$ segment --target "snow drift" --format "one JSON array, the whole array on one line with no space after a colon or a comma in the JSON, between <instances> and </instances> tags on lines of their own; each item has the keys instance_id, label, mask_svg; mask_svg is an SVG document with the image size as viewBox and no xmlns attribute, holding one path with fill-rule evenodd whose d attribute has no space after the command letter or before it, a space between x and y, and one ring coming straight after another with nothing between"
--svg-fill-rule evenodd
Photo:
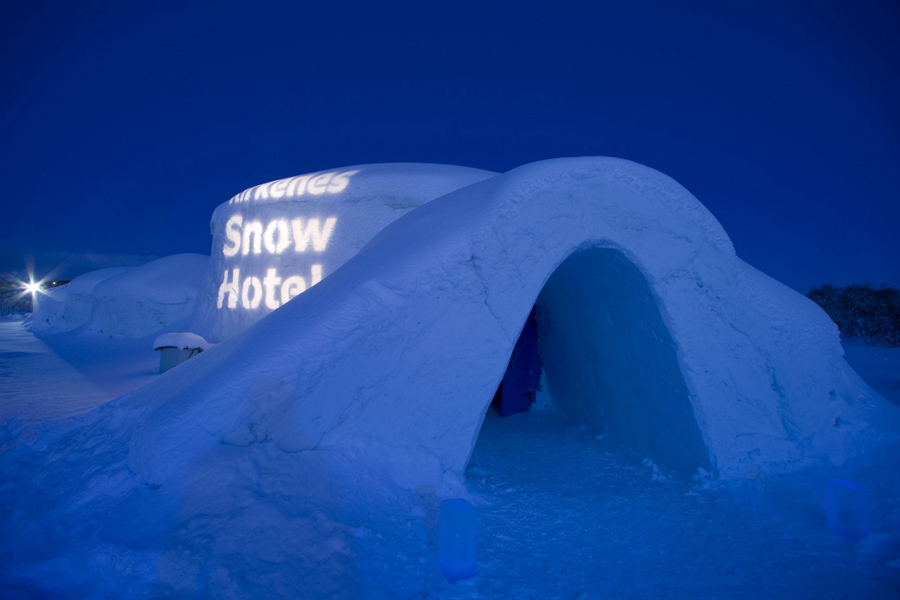
<instances>
[{"instance_id":1,"label":"snow drift","mask_svg":"<svg viewBox=\"0 0 900 600\"><path fill-rule=\"evenodd\" d=\"M239 336L235 336L126 399L126 405L143 408L130 438L129 466L150 484L180 489L179 479L229 447L267 443L288 454L310 450L374 471L386 471L402 486L458 483L522 325L537 302L540 347L551 395L565 408L658 462L686 470L701 467L732 477L751 467L783 472L818 463L835 464L896 439L898 410L869 389L844 362L836 327L815 304L742 262L716 219L687 190L657 171L616 158L555 159L527 165L440 197L391 224L334 274Z\"/></svg>"},{"instance_id":2,"label":"snow drift","mask_svg":"<svg viewBox=\"0 0 900 600\"><path fill-rule=\"evenodd\" d=\"M56 330L65 330L65 323L64 318L66 301L70 284L51 288L37 295L34 300L32 323L29 330L36 334Z\"/></svg>"},{"instance_id":3,"label":"snow drift","mask_svg":"<svg viewBox=\"0 0 900 600\"><path fill-rule=\"evenodd\" d=\"M132 267L114 267L96 270L76 277L66 285L51 289L46 293L36 294L32 329L32 333L57 333L77 328L90 320L93 303L93 292L95 287L104 280L129 271Z\"/></svg>"},{"instance_id":4,"label":"snow drift","mask_svg":"<svg viewBox=\"0 0 900 600\"><path fill-rule=\"evenodd\" d=\"M57 334L84 326L87 331L136 338L146 336L192 315L198 291L206 276L209 257L195 254L180 254L159 259L138 267L120 267L97 270L77 277L67 284L38 295L31 332L41 335Z\"/></svg>"},{"instance_id":5,"label":"snow drift","mask_svg":"<svg viewBox=\"0 0 900 600\"><path fill-rule=\"evenodd\" d=\"M129 337L141 337L149 335L171 324L191 316L200 287L207 274L209 257L196 254L179 254L161 258L100 282L94 288L91 316L89 327L92 331Z\"/></svg>"},{"instance_id":6,"label":"snow drift","mask_svg":"<svg viewBox=\"0 0 900 600\"><path fill-rule=\"evenodd\" d=\"M209 274L189 329L215 343L240 332L321 280L353 256L377 233L395 219L439 196L493 176L492 172L448 165L386 164L358 166L282 179L253 187L235 196L215 210L210 225L213 238Z\"/></svg>"}]
</instances>

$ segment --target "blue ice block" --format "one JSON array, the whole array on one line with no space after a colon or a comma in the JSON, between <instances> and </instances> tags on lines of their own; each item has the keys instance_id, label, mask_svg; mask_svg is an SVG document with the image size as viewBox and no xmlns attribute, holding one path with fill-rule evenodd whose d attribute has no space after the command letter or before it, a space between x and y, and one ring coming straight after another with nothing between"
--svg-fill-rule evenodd
<instances>
[{"instance_id":1,"label":"blue ice block","mask_svg":"<svg viewBox=\"0 0 900 600\"><path fill-rule=\"evenodd\" d=\"M471 504L465 499L449 499L441 501L440 517L437 544L438 561L440 569L450 583L473 577L476 572L475 556L476 552L476 513Z\"/></svg>"},{"instance_id":2,"label":"blue ice block","mask_svg":"<svg viewBox=\"0 0 900 600\"><path fill-rule=\"evenodd\" d=\"M827 519L827 527L832 532L857 541L866 537L870 531L872 520L872 495L870 490L864 486L840 479L830 479L826 481L825 498L825 507Z\"/></svg>"}]
</instances>

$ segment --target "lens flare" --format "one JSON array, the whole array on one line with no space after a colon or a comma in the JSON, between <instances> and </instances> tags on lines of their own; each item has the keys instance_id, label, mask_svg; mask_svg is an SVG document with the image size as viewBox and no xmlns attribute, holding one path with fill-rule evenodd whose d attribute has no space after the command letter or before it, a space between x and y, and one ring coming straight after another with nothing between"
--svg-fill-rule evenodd
<instances>
[{"instance_id":1,"label":"lens flare","mask_svg":"<svg viewBox=\"0 0 900 600\"><path fill-rule=\"evenodd\" d=\"M46 289L53 286L48 286L48 278L43 278L36 281L33 275L29 274L27 281L20 281L19 285L22 290L22 295L29 294L34 295L46 293Z\"/></svg>"}]
</instances>

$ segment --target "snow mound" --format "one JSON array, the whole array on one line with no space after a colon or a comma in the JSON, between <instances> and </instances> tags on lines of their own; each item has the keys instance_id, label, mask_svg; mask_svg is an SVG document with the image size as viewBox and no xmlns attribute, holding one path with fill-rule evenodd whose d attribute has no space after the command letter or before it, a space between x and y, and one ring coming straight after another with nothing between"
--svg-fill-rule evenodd
<instances>
[{"instance_id":1,"label":"snow mound","mask_svg":"<svg viewBox=\"0 0 900 600\"><path fill-rule=\"evenodd\" d=\"M195 254L181 254L162 258L138 267L122 267L102 269L79 276L66 285L48 290L37 297L31 332L44 336L59 334L82 327L89 332L135 338L145 337L192 315L199 289L207 274L209 257Z\"/></svg>"},{"instance_id":2,"label":"snow mound","mask_svg":"<svg viewBox=\"0 0 900 600\"><path fill-rule=\"evenodd\" d=\"M328 276L354 255L378 232L391 222L432 199L493 176L491 172L463 167L421 164L383 164L357 166L283 179L253 187L235 196L215 210L210 225L213 236L209 276L197 304L190 329L212 341L219 341L244 330L264 316Z\"/></svg>"},{"instance_id":3,"label":"snow mound","mask_svg":"<svg viewBox=\"0 0 900 600\"><path fill-rule=\"evenodd\" d=\"M107 279L130 271L134 267L112 267L98 270L84 274L75 278L66 285L67 292L65 293L62 330L71 330L85 324L90 320L93 304L93 293L96 286Z\"/></svg>"},{"instance_id":4,"label":"snow mound","mask_svg":"<svg viewBox=\"0 0 900 600\"><path fill-rule=\"evenodd\" d=\"M51 288L37 295L34 300L33 315L30 331L34 333L49 333L55 331L62 331L66 330L64 316L69 284Z\"/></svg>"},{"instance_id":5,"label":"snow mound","mask_svg":"<svg viewBox=\"0 0 900 600\"><path fill-rule=\"evenodd\" d=\"M142 337L153 333L177 321L188 318L193 314L196 297L208 270L209 258L203 255L191 254L180 254L162 258L124 272L97 283L93 290L91 318L88 327L91 331L128 337Z\"/></svg>"},{"instance_id":6,"label":"snow mound","mask_svg":"<svg viewBox=\"0 0 900 600\"><path fill-rule=\"evenodd\" d=\"M843 360L837 331L818 306L741 262L720 223L687 191L665 175L631 162L607 158L549 160L527 165L436 199L389 225L353 258L324 281L246 331L203 354L175 377L162 378L127 399L147 412L130 437L129 464L146 482L178 486L181 475L212 459L223 443L251 444L262 439L284 452L316 451L344 457L390 474L401 486L456 485L469 458L482 421L524 322L537 301L539 336L551 396L574 413L594 405L592 425L644 453L656 463L681 469L708 468L726 477L739 476L749 467L782 473L815 464L836 464L897 439L898 411L859 380Z\"/></svg>"}]
</instances>

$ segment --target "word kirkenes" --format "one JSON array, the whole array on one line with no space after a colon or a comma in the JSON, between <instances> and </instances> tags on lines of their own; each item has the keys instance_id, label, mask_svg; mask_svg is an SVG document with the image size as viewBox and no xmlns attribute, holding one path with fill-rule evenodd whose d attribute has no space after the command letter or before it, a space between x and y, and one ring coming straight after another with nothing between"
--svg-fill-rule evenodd
<instances>
[{"instance_id":1,"label":"word kirkenes","mask_svg":"<svg viewBox=\"0 0 900 600\"><path fill-rule=\"evenodd\" d=\"M352 176L359 172L357 169L343 172L327 172L316 175L312 174L283 179L263 184L247 189L231 198L227 203L236 203L260 200L278 199L298 197L305 194L318 195L338 193L346 189Z\"/></svg>"},{"instance_id":2,"label":"word kirkenes","mask_svg":"<svg viewBox=\"0 0 900 600\"><path fill-rule=\"evenodd\" d=\"M227 221L225 229L226 243L223 247L223 254L227 257L236 256L239 252L243 255L262 253L263 247L269 254L280 254L293 245L294 251L298 253L305 252L311 244L313 251L320 252L324 251L333 232L337 221L336 217L325 218L324 227L319 219L306 219L296 218L289 221L285 219L276 219L271 221L264 227L261 221L243 222L243 215L235 214Z\"/></svg>"},{"instance_id":3,"label":"word kirkenes","mask_svg":"<svg viewBox=\"0 0 900 600\"><path fill-rule=\"evenodd\" d=\"M237 308L239 300L243 309L256 310L263 301L266 307L273 310L278 308L306 290L308 286L305 277L295 275L284 278L280 277L276 268L269 268L262 280L253 276L241 280L239 268L233 268L230 280L228 269L224 273L223 281L218 290L217 309L227 306L230 310ZM313 264L311 268L310 287L322 281L322 264Z\"/></svg>"}]
</instances>

